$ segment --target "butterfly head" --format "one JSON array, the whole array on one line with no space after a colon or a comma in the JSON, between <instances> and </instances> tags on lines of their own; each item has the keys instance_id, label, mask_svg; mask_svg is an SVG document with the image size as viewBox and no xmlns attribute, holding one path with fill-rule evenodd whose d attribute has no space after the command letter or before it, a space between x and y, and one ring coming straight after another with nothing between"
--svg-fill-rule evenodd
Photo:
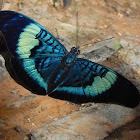
<instances>
[{"instance_id":1,"label":"butterfly head","mask_svg":"<svg viewBox=\"0 0 140 140\"><path fill-rule=\"evenodd\" d=\"M72 47L70 51L72 53L76 55L79 55L80 53L79 46L75 46L77 47Z\"/></svg>"}]
</instances>

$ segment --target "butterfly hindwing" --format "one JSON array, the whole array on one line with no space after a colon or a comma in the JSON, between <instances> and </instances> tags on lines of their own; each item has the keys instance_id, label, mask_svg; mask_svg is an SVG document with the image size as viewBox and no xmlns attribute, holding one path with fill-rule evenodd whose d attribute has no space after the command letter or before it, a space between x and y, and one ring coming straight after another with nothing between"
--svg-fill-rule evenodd
<instances>
[{"instance_id":1,"label":"butterfly hindwing","mask_svg":"<svg viewBox=\"0 0 140 140\"><path fill-rule=\"evenodd\" d=\"M139 103L139 95L137 90L134 85L122 76L114 71L106 67L96 63L83 59L77 59L77 61L75 65L71 70L68 75L69 75L69 77L66 81L66 82L61 85L49 96L56 97L62 99L66 99L77 103L96 102L110 102L120 104L131 107L136 107ZM65 96L62 95L66 94L65 95Z\"/></svg>"},{"instance_id":2,"label":"butterfly hindwing","mask_svg":"<svg viewBox=\"0 0 140 140\"><path fill-rule=\"evenodd\" d=\"M134 107L138 105L139 103L140 97L139 99L139 94L136 88L132 83L122 76L116 72L106 67L96 63L82 59L79 59L79 63L82 67L82 73L86 73L87 70L87 76L86 75L84 79L83 77L84 89L86 94L89 94L90 98L92 96L96 97L94 98L95 102L110 102L120 104L131 107ZM94 73L92 72L96 73L96 76L93 76L89 74L88 73ZM86 83L90 83L88 84L86 86ZM88 71L89 69L89 72Z\"/></svg>"},{"instance_id":3,"label":"butterfly hindwing","mask_svg":"<svg viewBox=\"0 0 140 140\"><path fill-rule=\"evenodd\" d=\"M47 92L47 83L49 78L54 71L61 62L62 57L67 53L67 51L63 45L58 41L55 38L55 37L39 24L27 17L19 13L12 11L0 11L0 29L2 32L5 38L8 47L8 51L11 57L10 58L10 64L15 74L18 78L23 84L24 85L33 92L39 94L46 94Z\"/></svg>"}]
</instances>

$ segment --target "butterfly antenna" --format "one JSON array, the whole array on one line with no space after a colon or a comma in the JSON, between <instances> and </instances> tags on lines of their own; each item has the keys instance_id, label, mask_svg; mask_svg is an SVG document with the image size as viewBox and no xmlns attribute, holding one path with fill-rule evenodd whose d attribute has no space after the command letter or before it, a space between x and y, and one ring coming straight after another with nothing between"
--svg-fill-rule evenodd
<instances>
[{"instance_id":1,"label":"butterfly antenna","mask_svg":"<svg viewBox=\"0 0 140 140\"><path fill-rule=\"evenodd\" d=\"M78 25L78 12L77 10L76 17L76 46L78 46L78 40L79 42L78 33L79 32Z\"/></svg>"}]
</instances>

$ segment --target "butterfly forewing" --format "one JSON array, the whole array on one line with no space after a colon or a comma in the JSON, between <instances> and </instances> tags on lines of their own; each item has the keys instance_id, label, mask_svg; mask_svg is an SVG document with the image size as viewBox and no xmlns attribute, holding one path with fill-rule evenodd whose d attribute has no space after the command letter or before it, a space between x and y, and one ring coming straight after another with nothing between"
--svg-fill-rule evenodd
<instances>
[{"instance_id":1,"label":"butterfly forewing","mask_svg":"<svg viewBox=\"0 0 140 140\"><path fill-rule=\"evenodd\" d=\"M36 22L25 16L16 12L10 11L1 11L0 14L0 29L4 35L9 53L11 55L10 60L10 64L15 74L18 78L23 84L24 85L33 92L39 94L47 94L47 84L48 80L52 74L61 62L62 57L67 53L67 51L63 45L52 36L49 32Z\"/></svg>"},{"instance_id":2,"label":"butterfly forewing","mask_svg":"<svg viewBox=\"0 0 140 140\"><path fill-rule=\"evenodd\" d=\"M8 48L13 55L15 56L19 55L17 56L21 57L22 59L22 55L20 56L20 52L22 54L26 53L25 54L27 53L28 55L31 54L30 50L37 48L39 53L43 53L46 54L47 52L53 54L54 52L58 55L64 56L63 55L68 52L67 51L63 45L58 41L55 38L55 37L44 28L36 22L25 16L16 12L12 11L1 11L0 14L0 30L2 31L7 42Z\"/></svg>"}]
</instances>

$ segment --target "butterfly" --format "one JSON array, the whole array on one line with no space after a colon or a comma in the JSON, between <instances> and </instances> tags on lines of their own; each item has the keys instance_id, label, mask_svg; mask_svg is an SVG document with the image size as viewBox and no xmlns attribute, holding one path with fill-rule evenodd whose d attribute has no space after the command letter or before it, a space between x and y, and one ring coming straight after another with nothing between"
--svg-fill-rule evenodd
<instances>
[{"instance_id":1,"label":"butterfly","mask_svg":"<svg viewBox=\"0 0 140 140\"><path fill-rule=\"evenodd\" d=\"M33 93L41 95L48 95L54 98L70 101L76 103L98 102L107 103L114 103L133 108L139 104L140 99L138 91L134 85L129 81L125 78L116 72L102 65L92 62L88 60L76 57L80 54L79 47L72 47L69 53L66 48L47 30L35 21L24 15L14 11L0 11L0 30L3 34L6 44L8 54L4 57L6 61L6 65L8 62L12 71L11 76L18 81L22 85Z\"/></svg>"}]
</instances>

